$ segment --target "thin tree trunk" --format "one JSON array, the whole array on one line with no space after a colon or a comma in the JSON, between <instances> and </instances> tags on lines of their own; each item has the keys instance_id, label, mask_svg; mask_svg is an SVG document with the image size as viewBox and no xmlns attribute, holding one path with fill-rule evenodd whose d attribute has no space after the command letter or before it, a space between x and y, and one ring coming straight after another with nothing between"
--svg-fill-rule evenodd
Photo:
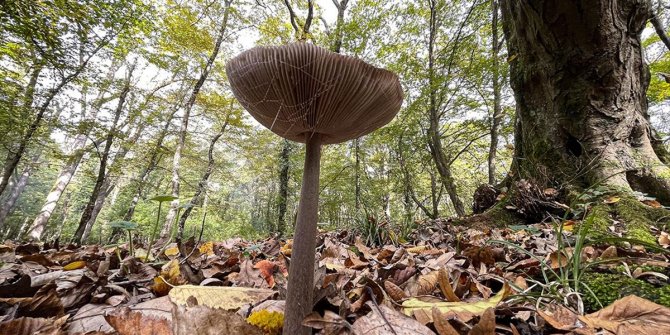
<instances>
[{"instance_id":1,"label":"thin tree trunk","mask_svg":"<svg viewBox=\"0 0 670 335\"><path fill-rule=\"evenodd\" d=\"M191 111L195 103L195 101L211 70L217 57L226 32L231 4L232 0L225 0L225 9L223 18L214 47L200 76L194 87L190 96L185 106L180 129L179 136L173 159L172 180L172 196L178 198L180 194L180 170L181 158L186 142L186 138ZM170 209L166 217L165 222L160 235L160 240L166 240L170 235L173 223L176 217L179 205L179 199L172 201Z\"/></svg>"},{"instance_id":2,"label":"thin tree trunk","mask_svg":"<svg viewBox=\"0 0 670 335\"><path fill-rule=\"evenodd\" d=\"M4 192L11 176L21 160L34 135L40 127L48 109L57 94L61 92L63 88L73 80L77 78L86 67L92 57L101 49L109 43L111 39L106 39L97 46L75 69L72 73L62 78L54 88L48 90L45 99L36 109L36 114L27 131L21 139L16 150L7 161L3 169L0 181L0 196Z\"/></svg>"},{"instance_id":3,"label":"thin tree trunk","mask_svg":"<svg viewBox=\"0 0 670 335\"><path fill-rule=\"evenodd\" d=\"M657 15L653 15L650 20L657 34L668 50L670 50L670 39L665 32L665 30L662 24Z\"/></svg>"},{"instance_id":4,"label":"thin tree trunk","mask_svg":"<svg viewBox=\"0 0 670 335\"><path fill-rule=\"evenodd\" d=\"M30 227L29 236L31 239L40 240L45 228L55 209L60 198L71 181L86 151L88 138L90 131L90 127L86 127L75 137L70 155L65 165L60 171L55 183L48 194L46 200L37 216ZM84 124L95 121L98 113L102 106L107 100L103 97L112 81L117 68L113 63L107 74L105 82L106 84L99 92L91 109L87 112L85 92L86 86L82 89L82 104L81 108L84 115L83 119L81 123Z\"/></svg>"},{"instance_id":5,"label":"thin tree trunk","mask_svg":"<svg viewBox=\"0 0 670 335\"><path fill-rule=\"evenodd\" d=\"M278 213L277 228L277 232L281 237L286 231L286 217L288 197L288 186L290 175L289 173L290 169L290 156L292 145L288 139L283 141L282 149L279 160L280 167L279 180L279 192L277 200Z\"/></svg>"},{"instance_id":6,"label":"thin tree trunk","mask_svg":"<svg viewBox=\"0 0 670 335\"><path fill-rule=\"evenodd\" d=\"M13 211L18 199L25 189L28 183L29 178L34 170L35 166L39 162L40 155L36 154L33 158L32 162L25 166L22 172L15 185L12 187L11 192L0 208L0 230L4 225L5 221L9 215L11 215Z\"/></svg>"},{"instance_id":7,"label":"thin tree trunk","mask_svg":"<svg viewBox=\"0 0 670 335\"><path fill-rule=\"evenodd\" d=\"M496 181L496 164L497 148L499 141L499 128L502 120L501 101L501 95L499 63L499 52L500 45L498 33L498 2L495 0L491 0L492 14L492 39L491 43L492 63L492 85L494 97L493 102L493 113L491 122L490 141L490 145L488 159L488 183L493 186Z\"/></svg>"},{"instance_id":8,"label":"thin tree trunk","mask_svg":"<svg viewBox=\"0 0 670 335\"><path fill-rule=\"evenodd\" d=\"M130 90L131 74L134 68L133 64L129 71L129 74L125 84L121 92L114 115L114 119L105 140L105 146L101 155L98 173L94 187L88 202L81 216L79 224L72 241L76 244L81 244L86 225L92 216L96 201L104 183L105 177L107 173L106 168L112 144L116 133L119 120L122 113L126 98Z\"/></svg>"},{"instance_id":9,"label":"thin tree trunk","mask_svg":"<svg viewBox=\"0 0 670 335\"><path fill-rule=\"evenodd\" d=\"M199 182L196 190L190 201L190 206L187 206L180 218L178 225L178 229L176 237L176 241L179 245L183 238L185 224L194 207L195 206L201 203L201 196L207 192L207 185L210 177L214 170L215 164L214 156L213 156L216 143L223 135L228 125L230 114L229 114L219 132L211 139L208 151L208 165Z\"/></svg>"},{"instance_id":10,"label":"thin tree trunk","mask_svg":"<svg viewBox=\"0 0 670 335\"><path fill-rule=\"evenodd\" d=\"M358 216L360 211L361 201L361 195L360 160L360 146L358 138L354 140L354 148L355 164L354 168L355 190L355 208Z\"/></svg>"},{"instance_id":11,"label":"thin tree trunk","mask_svg":"<svg viewBox=\"0 0 670 335\"><path fill-rule=\"evenodd\" d=\"M115 171L119 169L130 149L137 141L143 132L145 125L141 124L133 131L133 135L129 139L114 156L110 168L110 172L105 175L103 184L100 192L95 202L91 216L87 223L82 237L82 241L87 241L91 231L97 219L97 218L103 207L109 194L115 189L116 185L114 181L114 177L110 175L111 171Z\"/></svg>"},{"instance_id":12,"label":"thin tree trunk","mask_svg":"<svg viewBox=\"0 0 670 335\"><path fill-rule=\"evenodd\" d=\"M430 124L427 133L428 137L428 141L433 159L452 203L455 211L458 216L465 216L465 211L464 206L458 195L457 188L453 177L449 160L445 155L443 151L439 130L439 117L437 107L435 74L434 63L434 46L436 37L437 25L437 13L435 1L430 0L430 16L429 47L428 53L429 61L428 67L429 73L429 85L430 89L429 96L429 120Z\"/></svg>"}]
</instances>

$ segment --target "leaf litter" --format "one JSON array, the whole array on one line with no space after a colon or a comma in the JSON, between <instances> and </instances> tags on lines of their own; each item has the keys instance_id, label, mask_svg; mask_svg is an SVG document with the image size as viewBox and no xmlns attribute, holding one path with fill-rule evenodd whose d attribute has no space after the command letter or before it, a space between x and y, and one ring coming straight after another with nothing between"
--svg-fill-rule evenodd
<instances>
[{"instance_id":1,"label":"leaf litter","mask_svg":"<svg viewBox=\"0 0 670 335\"><path fill-rule=\"evenodd\" d=\"M670 333L670 308L635 295L621 296L609 306L591 310L585 309L586 289L575 293L550 274L573 272L575 257L593 272L621 273L622 266L631 277L660 288L666 287L668 278L667 233L657 232L660 251L639 253L639 247L622 245L588 245L576 256L576 248L559 244L559 231L547 223L512 228L478 229L452 225L447 219L421 222L408 240L412 243L390 243L373 247L347 231L320 232L314 288L314 311L303 322L317 334L440 334L653 334ZM258 241L247 241L237 238L219 242L194 243L193 239L181 247L189 253L183 256L177 246L170 246L148 263L142 257L132 257L125 245L109 248L94 245L53 248L49 245L6 243L0 246L1 267L0 274L0 334L281 334L292 241L269 238ZM564 222L561 238L570 239L580 222Z\"/></svg>"}]
</instances>

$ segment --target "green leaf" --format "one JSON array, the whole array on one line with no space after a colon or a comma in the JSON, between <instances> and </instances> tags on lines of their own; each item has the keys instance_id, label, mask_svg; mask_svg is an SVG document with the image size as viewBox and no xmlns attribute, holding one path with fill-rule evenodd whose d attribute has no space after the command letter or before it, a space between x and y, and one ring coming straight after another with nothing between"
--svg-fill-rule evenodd
<instances>
[{"instance_id":1,"label":"green leaf","mask_svg":"<svg viewBox=\"0 0 670 335\"><path fill-rule=\"evenodd\" d=\"M152 198L149 200L161 202L172 201L178 199L178 197L176 197L169 195L160 195Z\"/></svg>"},{"instance_id":2,"label":"green leaf","mask_svg":"<svg viewBox=\"0 0 670 335\"><path fill-rule=\"evenodd\" d=\"M138 228L138 224L134 222L128 221L115 221L108 224L111 228L127 230L134 230Z\"/></svg>"}]
</instances>

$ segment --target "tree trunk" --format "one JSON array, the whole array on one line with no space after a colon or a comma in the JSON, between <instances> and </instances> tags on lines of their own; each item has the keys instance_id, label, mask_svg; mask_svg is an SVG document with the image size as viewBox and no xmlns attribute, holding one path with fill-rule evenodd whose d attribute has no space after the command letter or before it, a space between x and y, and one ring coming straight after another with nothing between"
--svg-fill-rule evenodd
<instances>
[{"instance_id":1,"label":"tree trunk","mask_svg":"<svg viewBox=\"0 0 670 335\"><path fill-rule=\"evenodd\" d=\"M219 132L211 139L208 151L208 165L199 182L196 190L190 201L190 205L184 211L179 220L176 241L179 245L183 238L185 224L194 207L195 206L201 204L201 196L207 192L207 185L210 177L214 170L215 162L213 154L216 143L221 138L224 133L229 121L230 114L229 114Z\"/></svg>"},{"instance_id":2,"label":"tree trunk","mask_svg":"<svg viewBox=\"0 0 670 335\"><path fill-rule=\"evenodd\" d=\"M95 205L104 183L107 172L107 165L112 144L117 130L118 122L122 113L126 98L130 90L130 75L134 68L133 64L129 71L129 75L121 92L114 115L114 119L105 140L105 146L101 155L97 178L92 192L88 202L83 212L77 229L73 237L73 243L77 244L81 244L85 229L88 222L92 217Z\"/></svg>"},{"instance_id":3,"label":"tree trunk","mask_svg":"<svg viewBox=\"0 0 670 335\"><path fill-rule=\"evenodd\" d=\"M232 0L225 0L225 9L222 23L218 33L215 45L199 78L194 87L184 108L184 114L182 118L179 135L173 158L172 181L172 196L178 198L180 193L180 168L181 158L186 142L186 138L191 111L195 103L195 101L211 70L217 57L227 29L230 7ZM160 239L165 240L169 237L172 230L172 226L177 214L179 204L179 200L177 199L171 202L171 206L160 234Z\"/></svg>"},{"instance_id":4,"label":"tree trunk","mask_svg":"<svg viewBox=\"0 0 670 335\"><path fill-rule=\"evenodd\" d=\"M86 144L89 138L90 127L85 126L76 137L72 145L72 150L65 166L61 169L54 185L48 194L45 202L30 228L29 237L35 240L40 240L46 226L57 205L57 204L73 177L86 151ZM85 124L96 120L97 115L105 101L104 94L114 78L114 74L118 68L114 62L110 68L107 74L105 85L99 92L91 109L87 113L86 100L86 85L82 90L82 101L81 108L84 115L81 124Z\"/></svg>"},{"instance_id":5,"label":"tree trunk","mask_svg":"<svg viewBox=\"0 0 670 335\"><path fill-rule=\"evenodd\" d=\"M286 231L286 216L288 197L288 190L290 163L290 156L292 145L289 140L284 140L279 160L280 169L279 178L279 192L277 200L278 213L277 228L277 232L281 237Z\"/></svg>"},{"instance_id":6,"label":"tree trunk","mask_svg":"<svg viewBox=\"0 0 670 335\"><path fill-rule=\"evenodd\" d=\"M501 3L504 30L507 40L511 66L510 79L517 103L517 121L515 126L516 150L512 173L514 177L531 179L541 184L584 187L601 184L625 191L635 190L650 194L666 204L670 204L670 169L660 161L652 145L653 137L647 114L646 91L650 78L642 53L640 35L647 21L653 14L647 1L629 0L568 0L518 1L507 0Z\"/></svg>"},{"instance_id":7,"label":"tree trunk","mask_svg":"<svg viewBox=\"0 0 670 335\"><path fill-rule=\"evenodd\" d=\"M28 183L30 176L39 160L40 155L36 154L33 158L32 162L25 166L21 174L16 182L11 189L11 192L0 208L0 229L3 229L6 218L12 213L15 206L20 196L23 192Z\"/></svg>"},{"instance_id":8,"label":"tree trunk","mask_svg":"<svg viewBox=\"0 0 670 335\"><path fill-rule=\"evenodd\" d=\"M3 169L0 181L0 196L5 190L11 176L21 160L34 135L40 127L48 109L55 97L62 91L64 87L79 76L81 72L85 69L90 60L97 52L108 44L111 40L106 39L95 48L91 52L69 75L62 77L60 81L52 88L48 90L44 100L35 110L35 116L33 120L30 124L26 132L20 140L19 144L14 153L9 156Z\"/></svg>"},{"instance_id":9,"label":"tree trunk","mask_svg":"<svg viewBox=\"0 0 670 335\"><path fill-rule=\"evenodd\" d=\"M117 184L115 181L116 178L110 175L111 172L118 171L130 149L136 143L143 132L146 124L141 123L131 132L132 134L126 143L122 145L118 152L115 154L110 167L110 172L105 175L103 184L94 205L92 213L87 223L82 237L82 241L87 241L90 233L97 219L97 218L103 207L109 194L116 188Z\"/></svg>"},{"instance_id":10,"label":"tree trunk","mask_svg":"<svg viewBox=\"0 0 670 335\"><path fill-rule=\"evenodd\" d=\"M429 120L430 124L427 133L431 155L452 203L455 211L458 216L465 216L465 211L464 206L458 195L456 184L452 174L450 161L443 151L440 134L439 115L437 108L436 87L434 63L434 50L437 28L437 16L436 3L431 1L429 28L429 46L428 55L429 59L428 70L428 78L430 90L429 93Z\"/></svg>"},{"instance_id":11,"label":"tree trunk","mask_svg":"<svg viewBox=\"0 0 670 335\"><path fill-rule=\"evenodd\" d=\"M490 144L488 159L488 183L493 186L496 181L496 163L497 149L499 141L499 130L502 119L501 100L501 92L500 77L499 60L500 44L498 30L498 12L499 6L497 0L491 0L492 14L492 39L491 43L492 71L492 85L494 97L493 100L493 113L491 117Z\"/></svg>"}]
</instances>

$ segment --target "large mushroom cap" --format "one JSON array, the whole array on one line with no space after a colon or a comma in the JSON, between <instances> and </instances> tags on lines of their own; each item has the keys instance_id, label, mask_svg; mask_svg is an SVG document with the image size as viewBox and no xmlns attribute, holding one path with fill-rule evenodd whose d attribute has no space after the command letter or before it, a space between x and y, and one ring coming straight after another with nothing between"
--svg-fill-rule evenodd
<instances>
[{"instance_id":1,"label":"large mushroom cap","mask_svg":"<svg viewBox=\"0 0 670 335\"><path fill-rule=\"evenodd\" d=\"M320 133L324 144L343 142L369 133L388 123L399 111L403 98L403 93L397 76L392 72L372 66L359 59L338 54L308 43L295 43L278 47L256 47L242 53L228 63L226 69L234 95L256 120L275 133L285 138L299 142L305 142L307 134Z\"/></svg>"}]
</instances>

